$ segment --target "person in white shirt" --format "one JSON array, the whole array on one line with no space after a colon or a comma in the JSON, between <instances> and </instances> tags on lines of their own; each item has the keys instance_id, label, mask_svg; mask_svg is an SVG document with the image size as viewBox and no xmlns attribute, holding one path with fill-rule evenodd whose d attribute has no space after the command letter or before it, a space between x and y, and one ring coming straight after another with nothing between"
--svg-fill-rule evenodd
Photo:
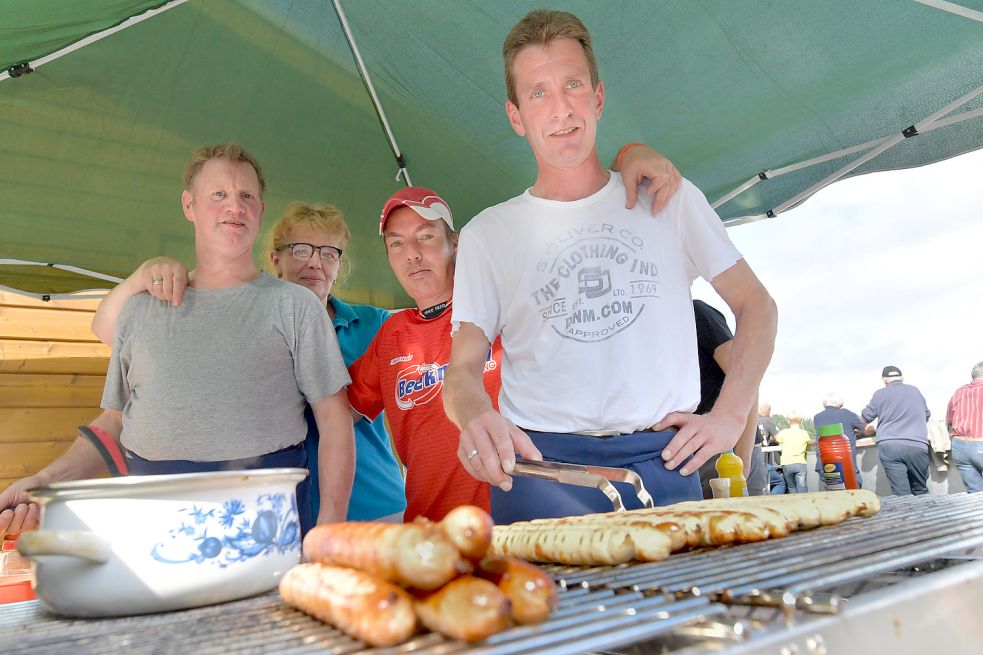
<instances>
[{"instance_id":1,"label":"person in white shirt","mask_svg":"<svg viewBox=\"0 0 983 655\"><path fill-rule=\"evenodd\" d=\"M639 206L629 209L621 175L601 167L595 147L596 129L605 102L588 32L578 18L566 12L534 11L513 27L504 44L509 119L515 133L528 139L539 168L535 184L522 195L480 213L461 232L452 317L453 348L443 396L447 414L461 430L458 455L468 472L499 487L492 495L492 512L498 522L601 511L608 500L595 491L510 476L516 456L631 468L640 474L658 503L701 497L698 476L691 476L707 458L733 447L743 428L774 346L777 318L775 303L728 238L720 221L698 189L687 181L654 220ZM732 366L714 409L702 416L693 415L700 393L694 322L689 289L696 276L708 279L736 316ZM489 345L500 334L503 347L501 414L494 411L480 380Z\"/></svg>"}]
</instances>

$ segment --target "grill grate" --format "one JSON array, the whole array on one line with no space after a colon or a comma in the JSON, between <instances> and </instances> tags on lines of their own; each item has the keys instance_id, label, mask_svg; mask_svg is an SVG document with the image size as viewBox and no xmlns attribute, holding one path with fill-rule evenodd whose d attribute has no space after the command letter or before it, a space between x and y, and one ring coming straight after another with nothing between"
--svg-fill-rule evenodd
<instances>
[{"instance_id":1,"label":"grill grate","mask_svg":"<svg viewBox=\"0 0 983 655\"><path fill-rule=\"evenodd\" d=\"M53 616L36 601L11 605L0 611L0 642L5 644L4 654L70 652L81 654L117 654L121 649L130 654L193 650L200 655L215 653L355 653L454 653L463 652L499 655L514 653L576 653L596 648L608 648L650 639L687 623L724 613L725 608L700 597L677 600L664 595L646 596L637 591L593 590L580 588L561 591L559 607L548 622L535 626L522 626L503 632L473 647L428 633L394 649L365 650L365 645L282 604L276 592L231 603L171 613L111 619L66 619Z\"/></svg>"},{"instance_id":2,"label":"grill grate","mask_svg":"<svg viewBox=\"0 0 983 655\"><path fill-rule=\"evenodd\" d=\"M37 600L0 607L0 640L6 654L29 653L117 654L121 650L135 654L194 650L199 655L222 653L402 653L503 655L534 652L556 655L609 649L708 630L717 619L732 626L740 612L718 602L836 610L836 594L823 594L824 590L861 587L875 575L897 570L900 576L914 575L903 568L941 556L983 545L983 494L883 499L883 511L874 517L790 535L779 540L676 555L664 562L593 568L547 567L561 585L559 608L546 624L513 628L472 647L427 633L393 649L365 650L365 645L283 604L275 592L230 603L170 613L110 619L63 619L48 613Z\"/></svg>"},{"instance_id":3,"label":"grill grate","mask_svg":"<svg viewBox=\"0 0 983 655\"><path fill-rule=\"evenodd\" d=\"M892 497L882 499L882 511L874 517L853 519L837 526L795 533L782 539L675 555L667 561L594 568L549 567L551 574L565 587L628 589L636 591L706 596L727 602L754 602L774 598L785 604L797 602L809 606L807 594L864 579L874 574L898 569L950 553L983 545L983 494L946 496Z\"/></svg>"}]
</instances>

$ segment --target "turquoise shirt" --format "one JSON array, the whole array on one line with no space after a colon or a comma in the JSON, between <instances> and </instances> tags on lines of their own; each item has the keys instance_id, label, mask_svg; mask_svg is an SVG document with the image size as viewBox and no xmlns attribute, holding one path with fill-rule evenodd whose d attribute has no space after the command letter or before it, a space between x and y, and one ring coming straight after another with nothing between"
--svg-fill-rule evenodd
<instances>
[{"instance_id":1,"label":"turquoise shirt","mask_svg":"<svg viewBox=\"0 0 983 655\"><path fill-rule=\"evenodd\" d=\"M356 458L355 474L347 520L367 521L404 511L406 507L404 482L391 446L391 441L384 425L384 418L382 414L373 421L361 420L355 424ZM366 305L349 305L333 297L329 299L335 311L334 326L345 364L349 366L362 355L389 314L386 310ZM319 510L317 457L319 437L312 413L307 407L308 433L306 444L312 485L312 525L316 520Z\"/></svg>"}]
</instances>

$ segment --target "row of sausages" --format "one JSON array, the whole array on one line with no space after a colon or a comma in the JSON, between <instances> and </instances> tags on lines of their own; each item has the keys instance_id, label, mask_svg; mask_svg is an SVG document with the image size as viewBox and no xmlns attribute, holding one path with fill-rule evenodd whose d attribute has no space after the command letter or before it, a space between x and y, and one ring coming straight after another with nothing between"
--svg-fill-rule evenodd
<instances>
[{"instance_id":1,"label":"row of sausages","mask_svg":"<svg viewBox=\"0 0 983 655\"><path fill-rule=\"evenodd\" d=\"M665 560L672 553L693 549L748 543L787 536L790 532L837 524L856 516L871 516L879 512L880 504L876 495L867 490L842 490L804 494L731 498L683 502L668 506L627 511L528 521L495 527L492 549L496 554L518 557L526 560L578 566L608 566L621 564L633 560L647 562Z\"/></svg>"},{"instance_id":2,"label":"row of sausages","mask_svg":"<svg viewBox=\"0 0 983 655\"><path fill-rule=\"evenodd\" d=\"M391 646L407 640L417 631L418 623L432 631L467 642L479 641L516 623L536 623L545 620L557 604L557 589L552 579L538 567L516 558L488 556L493 527L492 519L480 508L465 506L454 509L439 524L421 520L406 525L348 522L314 527L303 540L304 563L289 571L280 582L279 592L285 603L338 628L372 646Z\"/></svg>"}]
</instances>

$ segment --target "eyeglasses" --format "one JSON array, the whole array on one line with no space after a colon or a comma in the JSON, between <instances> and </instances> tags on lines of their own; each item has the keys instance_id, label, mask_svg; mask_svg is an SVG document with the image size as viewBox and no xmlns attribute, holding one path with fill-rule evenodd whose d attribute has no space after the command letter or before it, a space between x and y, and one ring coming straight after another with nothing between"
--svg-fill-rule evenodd
<instances>
[{"instance_id":1,"label":"eyeglasses","mask_svg":"<svg viewBox=\"0 0 983 655\"><path fill-rule=\"evenodd\" d=\"M339 261L343 253L341 249L330 245L316 246L306 243L292 243L280 247L278 250L289 249L292 256L298 260L307 261L311 258L314 252L317 251L322 262L332 264Z\"/></svg>"}]
</instances>

